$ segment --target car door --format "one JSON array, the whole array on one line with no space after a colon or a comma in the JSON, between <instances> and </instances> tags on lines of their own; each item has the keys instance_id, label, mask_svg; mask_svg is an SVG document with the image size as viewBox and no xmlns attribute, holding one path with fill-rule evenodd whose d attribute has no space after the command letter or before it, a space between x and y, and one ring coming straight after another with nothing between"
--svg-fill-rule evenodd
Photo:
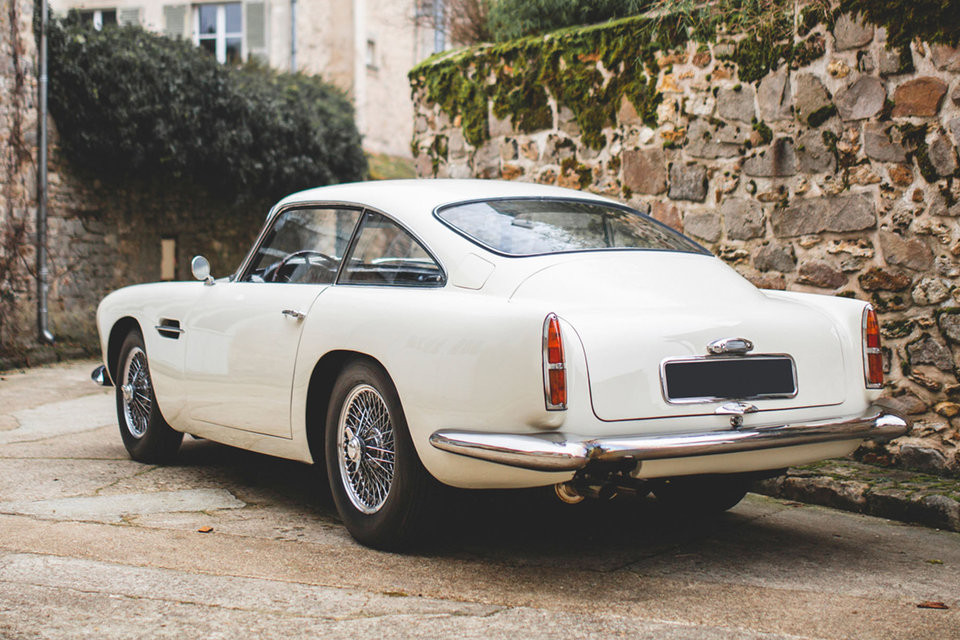
<instances>
[{"instance_id":1,"label":"car door","mask_svg":"<svg viewBox=\"0 0 960 640\"><path fill-rule=\"evenodd\" d=\"M283 210L278 213L242 272L235 281L215 283L207 288L187 317L184 378L187 385L187 417L201 436L205 425L213 425L286 438L290 438L290 398L297 352L305 319L320 299L324 290L335 281L340 263L361 213L358 209L338 207L296 207Z\"/></svg>"}]
</instances>

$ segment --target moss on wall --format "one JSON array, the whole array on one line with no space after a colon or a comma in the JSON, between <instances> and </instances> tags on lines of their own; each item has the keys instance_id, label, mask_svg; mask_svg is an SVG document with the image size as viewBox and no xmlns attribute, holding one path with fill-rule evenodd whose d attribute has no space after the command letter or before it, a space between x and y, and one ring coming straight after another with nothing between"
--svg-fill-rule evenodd
<instances>
[{"instance_id":1,"label":"moss on wall","mask_svg":"<svg viewBox=\"0 0 960 640\"><path fill-rule=\"evenodd\" d=\"M840 11L862 12L867 20L887 29L889 46L895 47L909 46L911 40L918 39L931 43L942 43L956 46L960 41L960 3L954 0L841 0Z\"/></svg>"},{"instance_id":2,"label":"moss on wall","mask_svg":"<svg viewBox=\"0 0 960 640\"><path fill-rule=\"evenodd\" d=\"M598 150L607 144L601 130L616 123L616 114L624 97L630 101L641 119L650 126L657 126L657 108L662 98L656 87L660 70L657 64L657 53L668 54L692 40L715 40L715 30L689 27L684 21L638 16L600 25L565 29L543 36L533 36L495 45L485 45L430 57L409 73L414 92L420 92L460 125L466 141L477 147L490 138L490 112L500 120L508 119L520 133L552 128L555 120L549 97L554 97L558 109L569 109L581 131L585 145ZM816 34L796 43L793 38L793 6L773 7L773 16L751 35L739 41L727 58L738 64L741 81L755 82L782 64L806 65L823 54L823 37ZM823 21L821 13L806 14Z\"/></svg>"},{"instance_id":3,"label":"moss on wall","mask_svg":"<svg viewBox=\"0 0 960 640\"><path fill-rule=\"evenodd\" d=\"M718 15L708 15L700 8L691 13L656 17L637 16L594 26L569 28L541 36L532 36L494 45L485 45L428 58L409 73L413 87L460 124L466 141L477 147L489 138L490 112L500 120L509 119L517 131L528 132L553 128L555 115L549 99L554 97L558 109L569 108L582 133L585 145L598 150L607 144L601 130L616 123L616 112L625 97L647 125L657 126L657 108L663 98L656 89L659 72L657 54L667 54L691 40L715 42L721 30L729 27L730 16L718 9ZM830 30L841 11L863 12L867 19L889 30L889 46L900 49L903 72L910 66L909 43L913 38L955 44L960 40L960 4L955 0L917 0L908 4L897 0L843 0L838 8L828 9L820 2L801 7L797 16L794 3L765 4L762 15L753 16L753 29L721 57L736 63L740 81L754 83L785 64L797 69L823 56L826 44L817 26ZM819 113L811 115L812 127L832 113ZM436 158L437 148L430 148L431 156Z\"/></svg>"},{"instance_id":4,"label":"moss on wall","mask_svg":"<svg viewBox=\"0 0 960 640\"><path fill-rule=\"evenodd\" d=\"M673 50L686 42L686 34L640 16L593 27L562 30L542 37L529 37L502 44L483 46L429 59L412 70L410 76L414 89L424 91L426 96L452 118L460 117L465 140L476 146L489 138L488 99L494 115L500 119L509 118L519 131L529 132L552 127L554 115L549 103L547 91L555 98L558 106L570 109L589 146L598 150L606 143L600 131L615 121L616 111L624 97L629 99L642 119L652 125L656 125L656 110L661 98L656 89L657 75L656 52ZM614 73L606 79L599 67Z\"/></svg>"}]
</instances>

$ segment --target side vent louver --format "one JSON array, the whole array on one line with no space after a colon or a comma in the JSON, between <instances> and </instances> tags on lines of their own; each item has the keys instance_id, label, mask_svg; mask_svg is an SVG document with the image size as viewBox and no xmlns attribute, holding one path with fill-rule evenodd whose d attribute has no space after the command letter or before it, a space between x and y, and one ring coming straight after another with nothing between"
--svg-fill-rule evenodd
<instances>
[{"instance_id":1,"label":"side vent louver","mask_svg":"<svg viewBox=\"0 0 960 640\"><path fill-rule=\"evenodd\" d=\"M179 320L162 318L159 323L155 328L162 337L173 339L179 339L180 335L185 331L181 328Z\"/></svg>"}]
</instances>

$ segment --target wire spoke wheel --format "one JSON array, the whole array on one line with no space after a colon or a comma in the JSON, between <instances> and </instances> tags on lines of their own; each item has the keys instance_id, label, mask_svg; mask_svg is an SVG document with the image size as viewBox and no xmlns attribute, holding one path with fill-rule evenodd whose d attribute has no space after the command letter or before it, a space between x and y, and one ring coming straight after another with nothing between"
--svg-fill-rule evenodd
<instances>
[{"instance_id":1,"label":"wire spoke wheel","mask_svg":"<svg viewBox=\"0 0 960 640\"><path fill-rule=\"evenodd\" d=\"M152 398L152 386L147 365L146 354L140 347L136 346L130 349L124 362L121 379L123 383L121 387L124 422L127 430L134 438L139 439L145 435L149 426L151 412L153 403Z\"/></svg>"},{"instance_id":2,"label":"wire spoke wheel","mask_svg":"<svg viewBox=\"0 0 960 640\"><path fill-rule=\"evenodd\" d=\"M337 427L337 451L340 474L347 497L358 510L365 514L375 514L385 503L393 483L396 463L396 447L394 426L385 400L377 389L367 384L360 384L353 388L344 401Z\"/></svg>"},{"instance_id":3,"label":"wire spoke wheel","mask_svg":"<svg viewBox=\"0 0 960 640\"><path fill-rule=\"evenodd\" d=\"M134 329L129 331L120 347L115 366L116 376L115 399L120 435L131 458L140 462L151 464L162 464L172 461L180 445L183 434L175 430L164 420L151 378L148 358L141 331Z\"/></svg>"},{"instance_id":4,"label":"wire spoke wheel","mask_svg":"<svg viewBox=\"0 0 960 640\"><path fill-rule=\"evenodd\" d=\"M330 488L337 510L347 529L357 541L374 548L396 551L421 544L430 539L432 532L432 515L437 486L420 461L410 435L403 408L392 380L383 368L365 359L357 358L345 364L331 390L324 426L324 456Z\"/></svg>"}]
</instances>

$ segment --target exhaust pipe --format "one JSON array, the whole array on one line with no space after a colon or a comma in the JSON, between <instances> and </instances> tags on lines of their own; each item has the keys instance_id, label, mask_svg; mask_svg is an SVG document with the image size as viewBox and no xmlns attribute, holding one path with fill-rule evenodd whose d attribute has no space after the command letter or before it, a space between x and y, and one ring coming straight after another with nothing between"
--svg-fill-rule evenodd
<instances>
[{"instance_id":1,"label":"exhaust pipe","mask_svg":"<svg viewBox=\"0 0 960 640\"><path fill-rule=\"evenodd\" d=\"M558 499L567 504L577 504L583 501L585 497L577 488L573 482L566 482L564 483L559 483L554 486L555 492Z\"/></svg>"},{"instance_id":2,"label":"exhaust pipe","mask_svg":"<svg viewBox=\"0 0 960 640\"><path fill-rule=\"evenodd\" d=\"M578 504L587 498L598 499L602 501L606 501L611 500L617 496L618 491L621 487L612 483L606 483L602 485L588 485L576 483L576 481L570 481L563 483L559 483L554 486L555 492L558 498L563 502L569 504Z\"/></svg>"}]
</instances>

